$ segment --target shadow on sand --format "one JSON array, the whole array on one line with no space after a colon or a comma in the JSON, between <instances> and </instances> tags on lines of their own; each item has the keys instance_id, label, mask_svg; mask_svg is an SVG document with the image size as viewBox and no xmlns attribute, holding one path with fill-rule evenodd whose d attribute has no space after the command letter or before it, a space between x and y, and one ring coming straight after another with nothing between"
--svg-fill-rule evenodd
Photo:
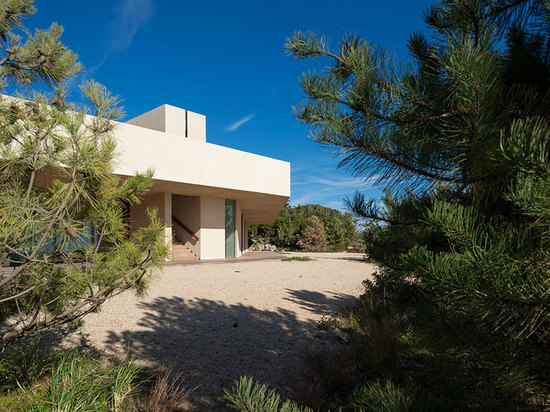
<instances>
[{"instance_id":1,"label":"shadow on sand","mask_svg":"<svg viewBox=\"0 0 550 412\"><path fill-rule=\"evenodd\" d=\"M286 289L290 297L285 297L284 299L298 304L301 308L309 311L315 314L323 316L333 316L339 313L344 309L357 301L357 297L347 294L329 292L321 293L321 292L305 290L296 290Z\"/></svg>"},{"instance_id":2,"label":"shadow on sand","mask_svg":"<svg viewBox=\"0 0 550 412\"><path fill-rule=\"evenodd\" d=\"M133 331L110 331L105 346L110 350L127 350L131 355L153 367L171 366L175 371L190 375L189 384L193 386L201 385L191 396L192 410L223 410L222 387L230 387L233 381L242 375L251 375L260 382L272 385L284 396L291 396L302 375L306 353L327 349L342 344L334 332L319 330L315 321L298 319L295 313L284 309L262 310L241 304L227 305L223 302L201 299L186 300L174 297L159 297L150 302L140 302L137 308L144 313ZM336 309L353 298L348 295L339 295L334 298L316 292L289 290L289 300L297 302L318 315L334 315Z\"/></svg>"}]
</instances>

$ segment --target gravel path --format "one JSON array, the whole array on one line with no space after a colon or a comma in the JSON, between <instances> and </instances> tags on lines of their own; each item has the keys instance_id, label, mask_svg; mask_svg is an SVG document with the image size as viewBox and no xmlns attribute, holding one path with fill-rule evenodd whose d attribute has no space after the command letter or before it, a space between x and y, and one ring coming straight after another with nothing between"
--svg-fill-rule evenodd
<instances>
[{"instance_id":1,"label":"gravel path","mask_svg":"<svg viewBox=\"0 0 550 412\"><path fill-rule=\"evenodd\" d=\"M271 384L284 394L288 394L293 383L291 378L298 376L306 353L341 344L333 333L319 330L316 326L322 316L334 315L344 306L353 302L362 291L361 283L373 270L373 266L362 261L360 254L336 253L310 254L294 253L287 256L312 256L312 261L267 261L224 264L201 264L189 266L166 266L163 271L153 282L147 296L140 300L128 292L106 302L101 312L86 317L82 331L90 342L109 353L120 354L127 351L149 367L168 366L189 375L189 384L201 386L192 395L188 410L223 410L222 387L231 385L232 381L242 375L251 375L261 382Z\"/></svg>"}]
</instances>

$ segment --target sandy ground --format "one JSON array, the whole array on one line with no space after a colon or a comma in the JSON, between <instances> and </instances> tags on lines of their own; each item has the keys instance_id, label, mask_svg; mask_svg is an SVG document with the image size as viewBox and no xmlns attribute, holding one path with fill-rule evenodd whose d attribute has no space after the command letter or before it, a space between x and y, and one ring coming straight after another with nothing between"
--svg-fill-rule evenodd
<instances>
[{"instance_id":1,"label":"sandy ground","mask_svg":"<svg viewBox=\"0 0 550 412\"><path fill-rule=\"evenodd\" d=\"M189 266L166 266L161 274L154 280L146 297L138 300L133 294L125 293L106 302L101 312L87 317L81 332L91 344L113 354L128 352L147 366L171 366L177 371L187 374L190 386L201 385L191 396L189 410L223 410L222 387L228 387L241 375L251 375L261 382L273 385L283 394L288 394L304 366L304 357L308 353L342 344L335 334L318 329L317 322L324 316L336 315L344 306L353 302L363 289L361 283L373 270L373 266L362 261L361 254L335 253L292 253L285 256L312 256L313 261L265 261L222 264L201 264Z\"/></svg>"}]
</instances>

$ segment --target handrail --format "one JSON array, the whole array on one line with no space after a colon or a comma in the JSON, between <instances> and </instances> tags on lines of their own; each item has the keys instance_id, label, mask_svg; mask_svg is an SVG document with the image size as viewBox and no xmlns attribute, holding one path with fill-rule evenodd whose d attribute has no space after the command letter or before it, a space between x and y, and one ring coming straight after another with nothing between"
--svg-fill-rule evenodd
<instances>
[{"instance_id":1,"label":"handrail","mask_svg":"<svg viewBox=\"0 0 550 412\"><path fill-rule=\"evenodd\" d=\"M192 231L179 220L176 216L172 215L172 220L175 222L189 234L194 241L198 241L199 239Z\"/></svg>"}]
</instances>

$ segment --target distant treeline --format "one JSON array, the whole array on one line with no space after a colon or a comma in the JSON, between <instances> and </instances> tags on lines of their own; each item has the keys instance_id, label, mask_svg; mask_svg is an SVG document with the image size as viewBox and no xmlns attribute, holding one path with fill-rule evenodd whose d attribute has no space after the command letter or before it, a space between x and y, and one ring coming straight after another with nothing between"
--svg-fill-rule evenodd
<instances>
[{"instance_id":1,"label":"distant treeline","mask_svg":"<svg viewBox=\"0 0 550 412\"><path fill-rule=\"evenodd\" d=\"M273 224L265 225L249 225L249 237L253 243L271 243L280 248L316 250L343 250L348 246L356 245L361 243L360 237L356 230L356 222L350 213L345 213L317 204L308 204L294 207L287 205L280 212Z\"/></svg>"}]
</instances>

